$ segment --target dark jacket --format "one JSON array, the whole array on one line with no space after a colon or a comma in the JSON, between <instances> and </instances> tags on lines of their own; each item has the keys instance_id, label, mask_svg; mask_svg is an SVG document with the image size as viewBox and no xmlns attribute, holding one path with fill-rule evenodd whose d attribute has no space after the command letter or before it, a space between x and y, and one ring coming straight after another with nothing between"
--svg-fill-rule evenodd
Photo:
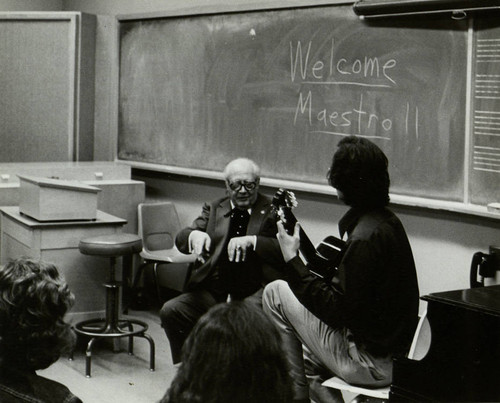
<instances>
[{"instance_id":1,"label":"dark jacket","mask_svg":"<svg viewBox=\"0 0 500 403\"><path fill-rule=\"evenodd\" d=\"M200 217L196 218L190 226L182 230L177 234L175 242L178 249L184 253L189 253L189 245L188 241L190 233L194 230L206 232L211 238L210 258L203 264L197 262L192 265L191 275L188 281L187 289L191 289L202 282L214 272L224 251L227 246L231 207L229 198L225 197L208 204L204 203ZM253 207L247 229L247 235L257 235L255 254L259 270L262 270L262 285L281 276L279 270L284 264L279 244L276 238L277 229L276 224L276 219L271 212L271 204L270 199L260 193Z\"/></svg>"},{"instance_id":2,"label":"dark jacket","mask_svg":"<svg viewBox=\"0 0 500 403\"><path fill-rule=\"evenodd\" d=\"M345 253L331 282L327 282L312 275L298 256L287 263L287 273L290 286L296 296L313 314L333 328L346 328L350 330L357 345L378 356L405 354L409 348L418 320L419 291L414 261L408 238L400 221L387 207L368 211L350 210L339 222L340 235L348 234Z\"/></svg>"}]
</instances>

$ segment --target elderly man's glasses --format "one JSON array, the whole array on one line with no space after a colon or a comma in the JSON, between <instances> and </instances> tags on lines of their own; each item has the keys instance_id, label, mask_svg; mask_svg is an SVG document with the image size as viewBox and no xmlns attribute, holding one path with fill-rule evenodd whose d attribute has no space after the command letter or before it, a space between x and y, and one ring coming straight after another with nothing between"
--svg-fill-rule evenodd
<instances>
[{"instance_id":1,"label":"elderly man's glasses","mask_svg":"<svg viewBox=\"0 0 500 403\"><path fill-rule=\"evenodd\" d=\"M247 191L251 191L255 189L257 185L257 181L236 181L234 182L228 182L228 184L229 188L233 191L240 191L243 186Z\"/></svg>"}]
</instances>

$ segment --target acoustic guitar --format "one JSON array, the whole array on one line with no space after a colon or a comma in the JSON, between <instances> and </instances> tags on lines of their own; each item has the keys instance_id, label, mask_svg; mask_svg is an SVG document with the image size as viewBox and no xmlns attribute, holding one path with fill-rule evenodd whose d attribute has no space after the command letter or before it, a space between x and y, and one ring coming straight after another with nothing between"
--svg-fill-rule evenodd
<instances>
[{"instance_id":1,"label":"acoustic guitar","mask_svg":"<svg viewBox=\"0 0 500 403\"><path fill-rule=\"evenodd\" d=\"M331 279L335 273L345 251L345 241L332 235L327 236L316 248L300 225L300 243L299 250L306 263L310 272L318 277L325 279ZM285 229L289 235L293 235L295 225L298 221L292 211L298 204L297 200L294 193L281 187L275 194L272 201L272 210L277 217L282 221Z\"/></svg>"}]
</instances>

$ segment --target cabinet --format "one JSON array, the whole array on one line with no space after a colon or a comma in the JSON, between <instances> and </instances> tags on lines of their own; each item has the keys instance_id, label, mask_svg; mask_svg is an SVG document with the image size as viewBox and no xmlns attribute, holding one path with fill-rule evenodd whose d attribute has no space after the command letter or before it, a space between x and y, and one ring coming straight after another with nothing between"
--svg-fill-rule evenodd
<instances>
[{"instance_id":1,"label":"cabinet","mask_svg":"<svg viewBox=\"0 0 500 403\"><path fill-rule=\"evenodd\" d=\"M2 12L0 16L0 87L2 95L0 99L0 136L2 143L0 150L0 162L51 161L84 161L93 159L95 43L96 16L79 12Z\"/></svg>"}]
</instances>

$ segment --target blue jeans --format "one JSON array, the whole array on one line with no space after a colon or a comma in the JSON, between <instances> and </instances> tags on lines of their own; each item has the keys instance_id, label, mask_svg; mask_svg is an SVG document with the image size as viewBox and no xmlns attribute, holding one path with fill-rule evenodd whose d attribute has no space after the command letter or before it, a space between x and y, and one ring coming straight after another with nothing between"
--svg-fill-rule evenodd
<instances>
[{"instance_id":1,"label":"blue jeans","mask_svg":"<svg viewBox=\"0 0 500 403\"><path fill-rule=\"evenodd\" d=\"M374 357L365 351L358 349L349 330L344 328L332 328L320 320L304 307L295 296L286 282L282 280L276 280L265 287L263 295L263 310L276 325L281 333L283 344L288 360L293 383L295 399L309 399L310 382L317 384L334 375L338 376L347 382L353 384L375 387L381 387L390 384L392 376L392 357ZM329 395L326 401L343 401L341 393L336 390L323 387L319 394ZM322 401L321 396L315 395L315 401Z\"/></svg>"}]
</instances>

